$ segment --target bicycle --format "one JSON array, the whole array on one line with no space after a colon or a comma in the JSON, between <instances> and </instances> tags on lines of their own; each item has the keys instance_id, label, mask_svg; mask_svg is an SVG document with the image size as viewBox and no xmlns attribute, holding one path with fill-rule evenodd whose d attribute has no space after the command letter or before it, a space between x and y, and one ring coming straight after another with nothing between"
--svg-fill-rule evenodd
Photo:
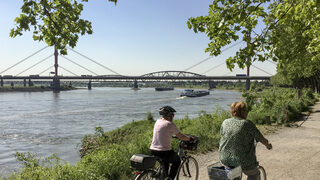
<instances>
[{"instance_id":1,"label":"bicycle","mask_svg":"<svg viewBox=\"0 0 320 180\"><path fill-rule=\"evenodd\" d=\"M243 172L241 167L240 166L231 168L224 165L219 162L216 163L209 166L208 167L208 174L210 178L210 180L214 180L217 179L221 180L225 179L227 180L231 179L236 180L241 180ZM259 165L258 165L257 169L258 168L260 172L260 180L267 180L267 175L265 170L263 166ZM256 149L256 147L258 142L254 141L254 145ZM212 176L212 179L211 178Z\"/></svg>"},{"instance_id":2,"label":"bicycle","mask_svg":"<svg viewBox=\"0 0 320 180\"><path fill-rule=\"evenodd\" d=\"M259 180L267 180L267 177L266 172L264 168L264 167L259 165L258 167L260 172L260 177L261 179Z\"/></svg>"},{"instance_id":3,"label":"bicycle","mask_svg":"<svg viewBox=\"0 0 320 180\"><path fill-rule=\"evenodd\" d=\"M219 162L216 163L209 166L208 167L208 171L209 179L212 180L217 180L215 179L222 180L241 180L243 172L240 166L234 168L230 168L223 165ZM266 172L263 166L259 165L258 168L260 172L260 180L267 180L266 173Z\"/></svg>"},{"instance_id":4,"label":"bicycle","mask_svg":"<svg viewBox=\"0 0 320 180\"><path fill-rule=\"evenodd\" d=\"M166 171L164 167L164 161L159 157L140 154L135 154L130 158L131 162L131 167L135 169L134 173L135 175L134 180L165 180L168 176ZM192 151L196 150L198 142L198 138L193 135L193 140L189 141L179 141L178 155L181 159L181 163L178 170L176 180L184 180L186 179L191 180L198 180L199 174L199 167L196 159L186 153L188 150Z\"/></svg>"}]
</instances>

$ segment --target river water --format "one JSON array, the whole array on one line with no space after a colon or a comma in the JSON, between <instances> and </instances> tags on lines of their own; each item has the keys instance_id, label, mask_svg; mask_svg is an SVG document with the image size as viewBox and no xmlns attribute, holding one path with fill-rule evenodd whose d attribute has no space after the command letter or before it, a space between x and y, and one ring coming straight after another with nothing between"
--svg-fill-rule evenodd
<instances>
[{"instance_id":1,"label":"river water","mask_svg":"<svg viewBox=\"0 0 320 180\"><path fill-rule=\"evenodd\" d=\"M241 93L236 91L216 90L210 92L210 95L196 98L181 98L179 96L183 89L176 89L172 91L155 91L154 88L146 88L136 91L126 88L94 88L91 90L81 89L69 91L63 91L59 93L45 92L0 92L0 177L6 175L21 166L14 157L14 152L31 152L43 157L47 157L55 153L63 160L72 164L79 160L78 150L79 150L82 137L87 134L93 134L96 126L101 126L107 131L117 128L133 120L140 120L145 118L147 112L151 112L155 119L159 117L158 110L161 106L170 105L177 110L175 118L178 119L187 115L191 118L196 117L201 110L211 113L218 106L227 110L232 102L240 100Z\"/></svg>"}]
</instances>

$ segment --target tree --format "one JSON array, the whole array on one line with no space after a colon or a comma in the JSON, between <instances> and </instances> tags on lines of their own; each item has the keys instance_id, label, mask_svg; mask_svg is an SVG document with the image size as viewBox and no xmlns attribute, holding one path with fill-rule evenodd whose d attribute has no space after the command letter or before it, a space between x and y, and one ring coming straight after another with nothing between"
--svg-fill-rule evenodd
<instances>
[{"instance_id":1,"label":"tree","mask_svg":"<svg viewBox=\"0 0 320 180\"><path fill-rule=\"evenodd\" d=\"M247 42L247 47L239 50L235 56L231 57L226 60L227 67L232 70L236 63L241 69L255 61L264 61L268 59L278 62L277 66L278 76L284 76L281 78L276 78L292 82L293 85L301 87L313 85L319 87L320 71L320 4L319 0L225 0L214 0L213 4L208 7L210 7L208 15L189 19L187 23L188 27L196 32L204 32L209 37L210 41L205 51L217 56L221 53L221 48L242 37L243 41ZM255 30L259 22L265 29L258 34Z\"/></svg>"},{"instance_id":2,"label":"tree","mask_svg":"<svg viewBox=\"0 0 320 180\"><path fill-rule=\"evenodd\" d=\"M33 31L33 39L36 41L43 41L50 46L54 46L59 50L61 54L67 54L66 46L75 47L78 41L79 35L92 34L92 29L91 22L80 18L81 13L83 9L83 4L78 2L79 0L23 0L24 2L21 8L21 13L19 17L15 18L16 26L15 28L11 29L10 36L14 38L14 37L22 35L22 31ZM107 0L116 3L118 0ZM82 2L86 2L89 0L81 0Z\"/></svg>"},{"instance_id":3,"label":"tree","mask_svg":"<svg viewBox=\"0 0 320 180\"><path fill-rule=\"evenodd\" d=\"M258 23L259 18L266 19L267 14L264 8L263 4L270 0L214 0L212 5L209 6L209 11L208 16L202 16L194 18L190 18L187 24L189 28L194 30L194 32L205 32L211 41L205 51L216 56L221 53L221 48L237 40L241 37L243 41L247 42L247 47L239 50L234 57L231 57L226 60L227 66L231 71L234 67L234 64L238 64L240 68L251 65L252 61L259 60L264 61L265 59L259 53L263 38L257 34L255 37L251 38Z\"/></svg>"},{"instance_id":4,"label":"tree","mask_svg":"<svg viewBox=\"0 0 320 180\"><path fill-rule=\"evenodd\" d=\"M271 10L266 22L269 26L274 27L273 30L268 33L267 40L270 47L270 56L274 61L278 62L278 76L283 76L286 82L300 88L305 87L310 87L314 89L318 86L320 75L320 31L319 27L320 17L320 4L312 0L292 1L286 0L281 3L275 2L270 5ZM281 13L285 13L285 16L280 16Z\"/></svg>"}]
</instances>

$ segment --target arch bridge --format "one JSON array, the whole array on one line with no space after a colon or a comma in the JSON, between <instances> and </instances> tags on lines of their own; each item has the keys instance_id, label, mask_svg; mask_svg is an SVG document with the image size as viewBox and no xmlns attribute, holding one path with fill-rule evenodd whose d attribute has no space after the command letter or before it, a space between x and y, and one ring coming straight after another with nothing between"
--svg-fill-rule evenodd
<instances>
[{"instance_id":1,"label":"arch bridge","mask_svg":"<svg viewBox=\"0 0 320 180\"><path fill-rule=\"evenodd\" d=\"M142 77L203 77L206 75L203 75L191 72L183 71L159 71L155 72L149 73L142 75Z\"/></svg>"}]
</instances>

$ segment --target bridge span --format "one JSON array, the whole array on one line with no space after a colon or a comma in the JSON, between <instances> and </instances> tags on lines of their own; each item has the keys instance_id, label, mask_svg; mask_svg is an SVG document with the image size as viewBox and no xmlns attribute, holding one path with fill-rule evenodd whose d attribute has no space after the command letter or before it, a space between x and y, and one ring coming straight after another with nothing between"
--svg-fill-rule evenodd
<instances>
[{"instance_id":1,"label":"bridge span","mask_svg":"<svg viewBox=\"0 0 320 180\"><path fill-rule=\"evenodd\" d=\"M43 80L52 81L52 87L54 91L60 91L60 81L88 81L88 89L91 89L91 82L103 82L107 81L120 82L129 81L133 82L133 87L138 89L138 82L159 82L163 81L172 82L202 82L209 83L209 87L214 87L213 81L217 81L234 80L232 81L240 80L244 80L249 83L252 80L270 80L270 76L245 76L241 75L237 76L207 76L194 73L190 72L180 71L160 71L146 74L139 76L112 75L98 75L94 76L90 75L72 76L42 76L38 75L20 76L16 76L8 75L0 76L0 86L4 86L4 81L23 81L25 88L28 80L29 87L33 85L32 81L38 81ZM11 82L12 87L14 82Z\"/></svg>"},{"instance_id":2,"label":"bridge span","mask_svg":"<svg viewBox=\"0 0 320 180\"><path fill-rule=\"evenodd\" d=\"M246 79L253 80L270 80L270 76L248 76L250 77L244 76L92 76L86 75L88 76L0 76L0 79L7 80L22 80L26 79L37 80L52 80L56 78L60 79L61 80L110 80L117 80L121 81L126 80L136 80L140 81L153 80L175 80L179 81L192 80L206 81L213 80L248 80Z\"/></svg>"}]
</instances>

